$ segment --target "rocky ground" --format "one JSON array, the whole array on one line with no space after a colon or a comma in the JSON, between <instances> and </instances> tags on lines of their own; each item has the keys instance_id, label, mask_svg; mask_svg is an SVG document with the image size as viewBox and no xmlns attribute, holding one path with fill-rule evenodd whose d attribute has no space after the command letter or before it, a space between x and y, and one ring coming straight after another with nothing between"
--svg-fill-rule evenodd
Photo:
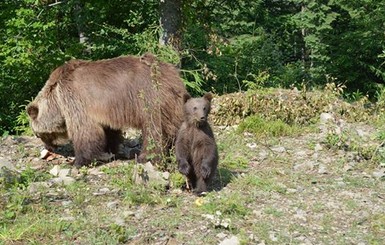
<instances>
[{"instance_id":1,"label":"rocky ground","mask_svg":"<svg viewBox=\"0 0 385 245\"><path fill-rule=\"evenodd\" d=\"M211 192L203 197L197 197L182 188L181 177L171 171L153 171L152 183L137 181L144 172L149 171L146 167L135 168L135 161L117 160L97 166L78 170L71 168L71 151L65 156L44 152L40 140L33 137L7 137L1 140L0 159L2 185L0 202L3 218L0 218L0 241L9 244L223 244L385 244L385 171L381 133L381 129L366 123L348 123L323 113L319 123L293 136L261 138L247 132L237 133L234 127L215 127L218 146L220 153L220 166ZM135 146L130 145L124 152L130 152Z\"/></svg>"}]
</instances>

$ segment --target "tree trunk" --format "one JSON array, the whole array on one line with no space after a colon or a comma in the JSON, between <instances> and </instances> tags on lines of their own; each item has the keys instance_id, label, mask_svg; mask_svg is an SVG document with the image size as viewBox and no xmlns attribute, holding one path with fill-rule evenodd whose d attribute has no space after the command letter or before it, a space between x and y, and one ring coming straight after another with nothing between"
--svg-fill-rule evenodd
<instances>
[{"instance_id":1,"label":"tree trunk","mask_svg":"<svg viewBox=\"0 0 385 245\"><path fill-rule=\"evenodd\" d=\"M81 1L77 0L76 2L75 0L74 15L74 16L77 28L79 38L79 42L84 45L87 40L87 36L86 38L85 31L84 18L83 13L84 5Z\"/></svg>"},{"instance_id":2,"label":"tree trunk","mask_svg":"<svg viewBox=\"0 0 385 245\"><path fill-rule=\"evenodd\" d=\"M165 45L170 45L177 51L181 50L181 30L182 9L181 11L182 4L182 0L160 0L160 6L159 4L160 12L160 24L163 29L163 32L159 39L160 44Z\"/></svg>"}]
</instances>

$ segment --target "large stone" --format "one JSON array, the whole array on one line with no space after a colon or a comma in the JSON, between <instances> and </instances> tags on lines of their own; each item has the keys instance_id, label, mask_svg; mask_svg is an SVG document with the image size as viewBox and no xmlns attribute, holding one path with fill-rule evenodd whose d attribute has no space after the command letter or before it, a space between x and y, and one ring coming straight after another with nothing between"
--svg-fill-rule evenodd
<instances>
[{"instance_id":1,"label":"large stone","mask_svg":"<svg viewBox=\"0 0 385 245\"><path fill-rule=\"evenodd\" d=\"M164 178L168 175L166 173L166 175L162 172L156 170L154 166L150 163L152 162L148 162L144 164L136 164L134 168L133 179L135 183L140 184L148 184L153 185L151 184L157 185L166 186L170 183Z\"/></svg>"}]
</instances>

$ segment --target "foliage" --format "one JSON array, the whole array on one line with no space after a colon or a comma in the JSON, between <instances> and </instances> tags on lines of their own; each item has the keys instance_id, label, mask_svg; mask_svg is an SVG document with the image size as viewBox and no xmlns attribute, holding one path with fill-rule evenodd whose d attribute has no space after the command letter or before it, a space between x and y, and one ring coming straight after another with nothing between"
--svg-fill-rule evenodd
<instances>
[{"instance_id":1,"label":"foliage","mask_svg":"<svg viewBox=\"0 0 385 245\"><path fill-rule=\"evenodd\" d=\"M128 54L137 55L152 51L162 60L178 65L185 84L194 96L210 90L220 94L270 87L300 87L305 84L309 88L314 85L322 86L329 82L331 77L344 84L352 99L368 95L370 99L376 99L376 93L380 90L385 78L384 64L385 40L382 30L385 19L385 3L372 0L349 1L345 0L322 1L310 0L259 0L253 1L243 0L235 1L225 0L220 2L212 0L182 1L182 34L179 52L158 43L163 31L159 24L159 1L151 0L126 1L74 0L61 1L45 0L2 0L0 4L0 37L0 135L22 133L26 125L22 105L35 96L53 69L71 58L90 59L94 60Z\"/></svg>"}]
</instances>

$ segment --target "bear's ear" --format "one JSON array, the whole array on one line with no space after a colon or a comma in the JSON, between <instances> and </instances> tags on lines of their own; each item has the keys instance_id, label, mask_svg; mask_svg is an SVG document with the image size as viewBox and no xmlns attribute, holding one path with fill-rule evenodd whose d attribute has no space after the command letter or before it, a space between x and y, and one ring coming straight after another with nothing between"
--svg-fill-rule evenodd
<instances>
[{"instance_id":1,"label":"bear's ear","mask_svg":"<svg viewBox=\"0 0 385 245\"><path fill-rule=\"evenodd\" d=\"M210 102L211 102L211 101L213 97L213 95L209 92L205 94L204 94L203 98L204 98Z\"/></svg>"},{"instance_id":2,"label":"bear's ear","mask_svg":"<svg viewBox=\"0 0 385 245\"><path fill-rule=\"evenodd\" d=\"M28 105L27 108L27 112L31 119L33 119L33 120L37 118L38 114L39 111L37 106L32 104L30 105Z\"/></svg>"},{"instance_id":3,"label":"bear's ear","mask_svg":"<svg viewBox=\"0 0 385 245\"><path fill-rule=\"evenodd\" d=\"M186 92L183 96L183 102L186 103L190 98L191 100L191 95L187 93Z\"/></svg>"}]
</instances>

